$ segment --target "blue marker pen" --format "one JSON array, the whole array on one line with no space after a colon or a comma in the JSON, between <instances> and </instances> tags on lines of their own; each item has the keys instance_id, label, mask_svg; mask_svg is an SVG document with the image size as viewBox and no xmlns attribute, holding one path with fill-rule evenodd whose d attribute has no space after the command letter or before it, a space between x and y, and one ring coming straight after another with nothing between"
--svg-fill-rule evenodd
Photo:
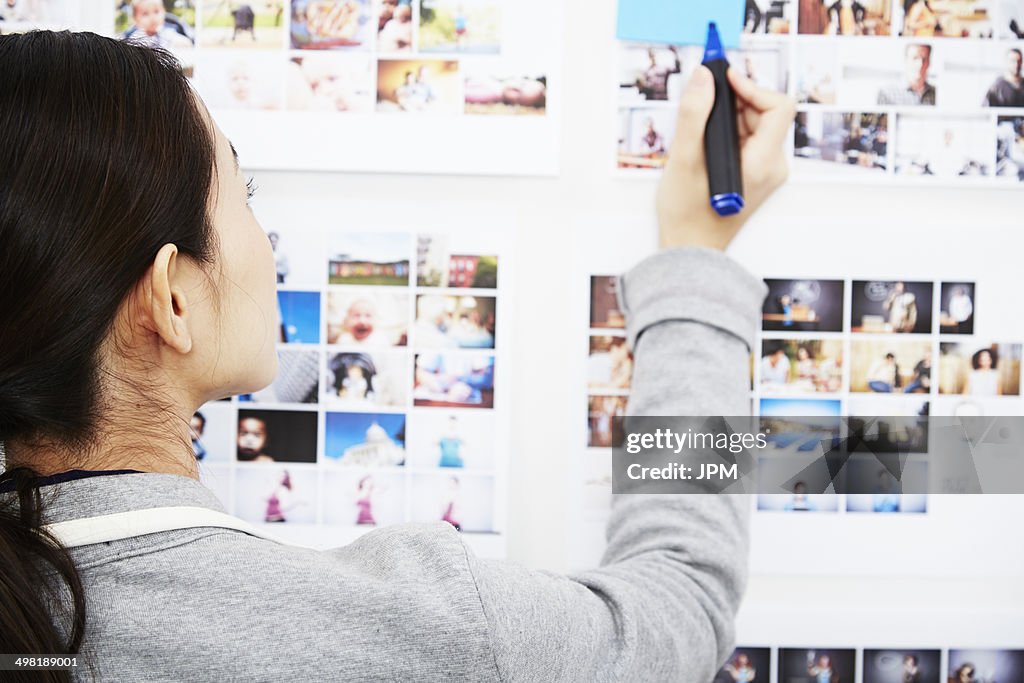
<instances>
[{"instance_id":1,"label":"blue marker pen","mask_svg":"<svg viewBox=\"0 0 1024 683\"><path fill-rule=\"evenodd\" d=\"M737 113L735 94L727 79L727 71L729 66L716 25L713 21L709 27L703 63L713 74L715 87L715 101L706 129L704 142L710 192L710 202L713 209L721 216L729 216L739 213L744 207Z\"/></svg>"}]
</instances>

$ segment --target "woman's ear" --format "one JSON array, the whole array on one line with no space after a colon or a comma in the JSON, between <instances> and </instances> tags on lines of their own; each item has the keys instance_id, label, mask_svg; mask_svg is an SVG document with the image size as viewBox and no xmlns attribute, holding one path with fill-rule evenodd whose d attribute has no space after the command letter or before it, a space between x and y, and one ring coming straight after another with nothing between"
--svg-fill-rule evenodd
<instances>
[{"instance_id":1,"label":"woman's ear","mask_svg":"<svg viewBox=\"0 0 1024 683\"><path fill-rule=\"evenodd\" d=\"M148 325L161 339L163 343L182 354L190 353L192 346L191 332L188 324L190 311L184 289L175 281L178 274L178 250L174 244L166 244L159 251L143 279L139 306Z\"/></svg>"}]
</instances>

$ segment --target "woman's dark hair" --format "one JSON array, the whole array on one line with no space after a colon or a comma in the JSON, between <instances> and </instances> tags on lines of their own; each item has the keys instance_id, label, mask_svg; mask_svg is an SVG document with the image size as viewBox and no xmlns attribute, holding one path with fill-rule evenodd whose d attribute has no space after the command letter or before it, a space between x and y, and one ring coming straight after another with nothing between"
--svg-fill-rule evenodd
<instances>
[{"instance_id":1,"label":"woman's dark hair","mask_svg":"<svg viewBox=\"0 0 1024 683\"><path fill-rule=\"evenodd\" d=\"M85 597L69 552L40 531L43 515L32 464L17 458L21 447L44 446L62 453L98 447L99 422L104 412L104 377L99 358L101 346L110 334L117 313L162 246L172 242L183 255L203 264L212 264L215 246L208 210L215 181L214 134L175 59L166 53L88 33L42 32L0 36L0 280L4 320L0 328L0 436L8 461L19 466L0 475L0 483L13 480L18 496L0 496L0 653L78 653L85 635ZM71 606L57 596L61 583L71 594Z\"/></svg>"},{"instance_id":2,"label":"woman's dark hair","mask_svg":"<svg viewBox=\"0 0 1024 683\"><path fill-rule=\"evenodd\" d=\"M997 369L999 360L998 351L993 347L991 348L984 348L979 350L972 355L971 363L974 370L980 369L980 359L981 355L987 353L991 359L991 369Z\"/></svg>"}]
</instances>

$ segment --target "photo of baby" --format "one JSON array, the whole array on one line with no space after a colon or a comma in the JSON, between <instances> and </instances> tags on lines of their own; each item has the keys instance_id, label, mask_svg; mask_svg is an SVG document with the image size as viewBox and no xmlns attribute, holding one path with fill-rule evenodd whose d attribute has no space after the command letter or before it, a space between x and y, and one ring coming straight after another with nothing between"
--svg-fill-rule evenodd
<instances>
[{"instance_id":1,"label":"photo of baby","mask_svg":"<svg viewBox=\"0 0 1024 683\"><path fill-rule=\"evenodd\" d=\"M421 294L416 298L416 317L412 332L412 343L418 348L436 349L461 348L493 349L495 345L496 297L486 297Z\"/></svg>"},{"instance_id":2,"label":"photo of baby","mask_svg":"<svg viewBox=\"0 0 1024 683\"><path fill-rule=\"evenodd\" d=\"M944 394L960 394L972 396L1020 396L1022 344L995 343L984 345L961 343L941 343L940 347L939 366L939 393Z\"/></svg>"},{"instance_id":3,"label":"photo of baby","mask_svg":"<svg viewBox=\"0 0 1024 683\"><path fill-rule=\"evenodd\" d=\"M273 383L269 386L255 393L243 394L239 396L239 402L266 403L317 403L320 354L316 351L294 350L288 349L278 351L278 371Z\"/></svg>"},{"instance_id":4,"label":"photo of baby","mask_svg":"<svg viewBox=\"0 0 1024 683\"><path fill-rule=\"evenodd\" d=\"M798 113L794 130L794 153L805 164L815 166L807 171L855 172L873 171L884 173L888 166L888 115L876 113L850 113L807 111Z\"/></svg>"},{"instance_id":5,"label":"photo of baby","mask_svg":"<svg viewBox=\"0 0 1024 683\"><path fill-rule=\"evenodd\" d=\"M419 46L421 52L495 54L501 51L501 0L419 0L420 13Z\"/></svg>"},{"instance_id":6,"label":"photo of baby","mask_svg":"<svg viewBox=\"0 0 1024 683\"><path fill-rule=\"evenodd\" d=\"M374 107L374 71L371 57L359 54L313 53L287 60L286 100L288 109L300 111L371 113Z\"/></svg>"},{"instance_id":7,"label":"photo of baby","mask_svg":"<svg viewBox=\"0 0 1024 683\"><path fill-rule=\"evenodd\" d=\"M619 126L617 146L618 168L645 169L659 169L665 166L675 128L676 112L670 108L646 108L644 109L620 109L619 114Z\"/></svg>"},{"instance_id":8,"label":"photo of baby","mask_svg":"<svg viewBox=\"0 0 1024 683\"><path fill-rule=\"evenodd\" d=\"M407 52L413 50L414 36L414 12L412 0L376 0L377 32L377 50L381 53L388 53Z\"/></svg>"},{"instance_id":9,"label":"photo of baby","mask_svg":"<svg viewBox=\"0 0 1024 683\"><path fill-rule=\"evenodd\" d=\"M915 393L931 393L932 367L932 342L899 339L890 341L870 340L855 340L851 342L851 366L850 391L854 393L908 394Z\"/></svg>"},{"instance_id":10,"label":"photo of baby","mask_svg":"<svg viewBox=\"0 0 1024 683\"><path fill-rule=\"evenodd\" d=\"M332 289L327 293L326 336L328 344L363 347L380 347L403 346L407 344L409 321L409 296L406 292L396 293L369 290L359 291Z\"/></svg>"},{"instance_id":11,"label":"photo of baby","mask_svg":"<svg viewBox=\"0 0 1024 683\"><path fill-rule=\"evenodd\" d=\"M323 385L324 401L334 406L341 406L347 409L362 409L380 407L401 407L407 404L409 396L409 368L410 360L405 353L382 351L373 353L355 352L346 352L328 355Z\"/></svg>"},{"instance_id":12,"label":"photo of baby","mask_svg":"<svg viewBox=\"0 0 1024 683\"><path fill-rule=\"evenodd\" d=\"M297 344L320 344L320 292L290 291L278 291L277 293L280 321L280 332L278 341L282 343Z\"/></svg>"},{"instance_id":13,"label":"photo of baby","mask_svg":"<svg viewBox=\"0 0 1024 683\"><path fill-rule=\"evenodd\" d=\"M284 105L285 74L287 61L280 55L269 52L235 51L204 51L197 57L193 80L208 107L220 109L259 111L280 110Z\"/></svg>"},{"instance_id":14,"label":"photo of baby","mask_svg":"<svg viewBox=\"0 0 1024 683\"><path fill-rule=\"evenodd\" d=\"M328 412L325 421L325 457L327 461L347 466L364 467L397 467L405 464L406 453L405 448L406 416L400 413L340 413Z\"/></svg>"},{"instance_id":15,"label":"photo of baby","mask_svg":"<svg viewBox=\"0 0 1024 683\"><path fill-rule=\"evenodd\" d=\"M200 15L201 21L198 31L198 42L201 47L233 47L249 49L283 49L286 43L285 28L285 0L263 0L259 2L226 2L222 0L200 0Z\"/></svg>"},{"instance_id":16,"label":"photo of baby","mask_svg":"<svg viewBox=\"0 0 1024 683\"><path fill-rule=\"evenodd\" d=\"M928 282L884 281L855 281L852 284L851 329L853 333L909 333L926 334L932 332L932 302L933 284Z\"/></svg>"},{"instance_id":17,"label":"photo of baby","mask_svg":"<svg viewBox=\"0 0 1024 683\"><path fill-rule=\"evenodd\" d=\"M296 49L308 49L369 48L372 42L373 30L370 0L291 0L291 19L290 26L291 48Z\"/></svg>"},{"instance_id":18,"label":"photo of baby","mask_svg":"<svg viewBox=\"0 0 1024 683\"><path fill-rule=\"evenodd\" d=\"M115 0L116 10L114 28L119 37L128 41L149 47L165 49L175 53L191 49L195 42L195 9L193 0L176 1L172 0ZM22 4L29 4L25 0L21 0Z\"/></svg>"},{"instance_id":19,"label":"photo of baby","mask_svg":"<svg viewBox=\"0 0 1024 683\"><path fill-rule=\"evenodd\" d=\"M843 340L834 339L820 340L809 339L805 340L763 340L762 345L762 356L760 365L761 391L767 393L837 393L843 388Z\"/></svg>"},{"instance_id":20,"label":"photo of baby","mask_svg":"<svg viewBox=\"0 0 1024 683\"><path fill-rule=\"evenodd\" d=\"M588 388L592 390L619 390L626 391L630 388L633 366L633 358L628 346L626 338L618 336L590 336L590 350L587 366Z\"/></svg>"},{"instance_id":21,"label":"photo of baby","mask_svg":"<svg viewBox=\"0 0 1024 683\"><path fill-rule=\"evenodd\" d=\"M318 413L303 411L281 411L240 409L238 413L237 458L238 462L258 462L262 463L283 462L316 463Z\"/></svg>"},{"instance_id":22,"label":"photo of baby","mask_svg":"<svg viewBox=\"0 0 1024 683\"><path fill-rule=\"evenodd\" d=\"M892 32L892 0L799 0L799 33L806 34L839 36L889 36Z\"/></svg>"},{"instance_id":23,"label":"photo of baby","mask_svg":"<svg viewBox=\"0 0 1024 683\"><path fill-rule=\"evenodd\" d=\"M484 68L480 65L469 65L464 63L466 74L464 85L465 113L476 115L496 115L507 116L542 115L546 114L547 92L547 78L543 75L521 75L502 73Z\"/></svg>"},{"instance_id":24,"label":"photo of baby","mask_svg":"<svg viewBox=\"0 0 1024 683\"><path fill-rule=\"evenodd\" d=\"M370 285L403 287L408 286L410 279L410 258L412 251L412 240L410 235L401 233L353 233L329 235L328 248L333 255L328 260L328 282L333 285Z\"/></svg>"},{"instance_id":25,"label":"photo of baby","mask_svg":"<svg viewBox=\"0 0 1024 683\"><path fill-rule=\"evenodd\" d=\"M463 407L488 409L494 407L494 370L495 360L493 356L475 353L440 352L416 354L415 362L413 398L415 406Z\"/></svg>"},{"instance_id":26,"label":"photo of baby","mask_svg":"<svg viewBox=\"0 0 1024 683\"><path fill-rule=\"evenodd\" d=\"M378 61L377 96L377 112L427 112L453 114L460 112L463 106L461 73L458 61L430 60L383 60Z\"/></svg>"}]
</instances>

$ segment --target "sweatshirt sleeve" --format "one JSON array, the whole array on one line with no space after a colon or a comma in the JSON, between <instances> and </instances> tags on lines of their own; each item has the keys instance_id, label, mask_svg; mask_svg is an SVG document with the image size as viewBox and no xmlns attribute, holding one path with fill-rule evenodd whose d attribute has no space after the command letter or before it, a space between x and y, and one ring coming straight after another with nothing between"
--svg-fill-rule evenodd
<instances>
[{"instance_id":1,"label":"sweatshirt sleeve","mask_svg":"<svg viewBox=\"0 0 1024 683\"><path fill-rule=\"evenodd\" d=\"M745 587L750 499L745 495L615 495L607 528L607 547L600 568L569 576L525 569L516 565L468 557L487 622L497 672L506 681L666 681L708 683L734 647L733 621ZM766 287L720 251L685 247L658 253L639 264L619 279L619 302L626 315L628 340L635 356L630 415L749 415L749 359Z\"/></svg>"}]
</instances>

